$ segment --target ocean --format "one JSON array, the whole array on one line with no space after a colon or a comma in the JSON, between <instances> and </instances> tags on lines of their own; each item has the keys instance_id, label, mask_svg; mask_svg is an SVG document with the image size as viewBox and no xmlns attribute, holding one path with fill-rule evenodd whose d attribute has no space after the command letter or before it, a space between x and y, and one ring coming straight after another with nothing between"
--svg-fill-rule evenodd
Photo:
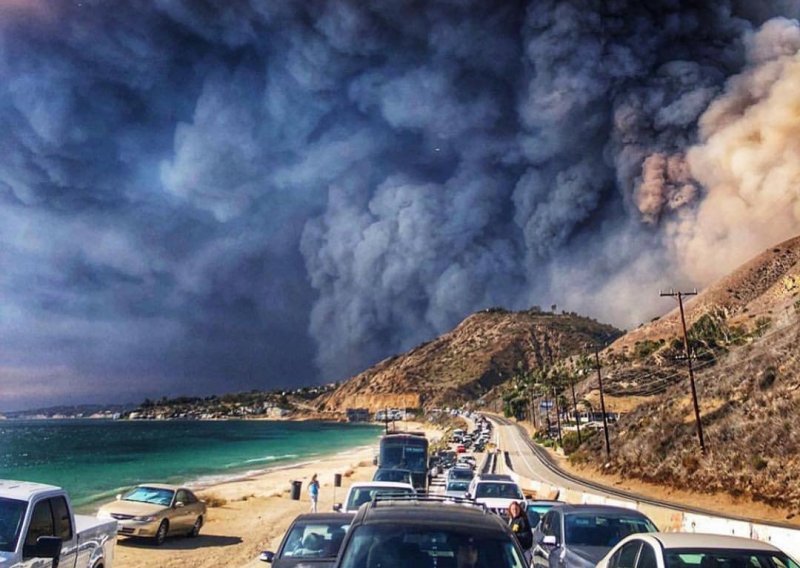
<instances>
[{"instance_id":1,"label":"ocean","mask_svg":"<svg viewBox=\"0 0 800 568\"><path fill-rule=\"evenodd\" d=\"M134 485L145 482L184 483L204 485L236 478L291 464L308 462L363 446L377 445L382 429L378 426L321 422L221 421L13 420L0 421L0 478L48 483L64 487L69 493L77 510L87 513L94 511L98 505Z\"/></svg>"}]
</instances>

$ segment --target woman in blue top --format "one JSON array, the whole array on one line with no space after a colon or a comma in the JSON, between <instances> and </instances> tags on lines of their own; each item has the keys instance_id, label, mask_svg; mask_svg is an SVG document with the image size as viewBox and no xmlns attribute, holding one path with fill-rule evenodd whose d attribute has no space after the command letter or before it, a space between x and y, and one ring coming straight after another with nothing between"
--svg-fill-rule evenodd
<instances>
[{"instance_id":1,"label":"woman in blue top","mask_svg":"<svg viewBox=\"0 0 800 568\"><path fill-rule=\"evenodd\" d=\"M314 474L311 479L309 486L309 493L311 501L311 513L317 513L317 508L319 492L319 483L317 479L317 474Z\"/></svg>"}]
</instances>

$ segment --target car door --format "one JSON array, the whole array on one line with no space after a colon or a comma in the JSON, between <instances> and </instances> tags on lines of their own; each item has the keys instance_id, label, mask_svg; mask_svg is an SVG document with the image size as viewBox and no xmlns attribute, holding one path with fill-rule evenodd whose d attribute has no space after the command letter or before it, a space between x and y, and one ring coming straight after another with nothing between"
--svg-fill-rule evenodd
<instances>
[{"instance_id":1,"label":"car door","mask_svg":"<svg viewBox=\"0 0 800 568\"><path fill-rule=\"evenodd\" d=\"M542 520L541 523L534 536L534 547L532 557L533 565L540 568L547 568L550 564L550 555L556 552L562 543L561 532L561 514L556 511L549 511ZM555 545L544 543L545 537L555 537Z\"/></svg>"},{"instance_id":2,"label":"car door","mask_svg":"<svg viewBox=\"0 0 800 568\"><path fill-rule=\"evenodd\" d=\"M189 502L189 498L187 491L180 489L176 493L172 514L171 528L180 533L184 532L188 532L195 519L192 515L192 508Z\"/></svg>"},{"instance_id":3,"label":"car door","mask_svg":"<svg viewBox=\"0 0 800 568\"><path fill-rule=\"evenodd\" d=\"M27 568L51 568L53 564L52 559L36 558L30 557L26 551L30 547L35 545L40 536L54 536L62 538L62 547L59 562L59 567L66 568L75 566L77 555L77 539L65 497L43 498L34 503L31 518L23 542L23 558L22 567Z\"/></svg>"},{"instance_id":4,"label":"car door","mask_svg":"<svg viewBox=\"0 0 800 568\"><path fill-rule=\"evenodd\" d=\"M643 541L641 549L639 553L636 568L663 568L663 558L661 566L659 566L659 556L653 546L649 543Z\"/></svg>"},{"instance_id":5,"label":"car door","mask_svg":"<svg viewBox=\"0 0 800 568\"><path fill-rule=\"evenodd\" d=\"M609 561L608 568L636 568L639 552L642 546L642 541L635 539L627 543L618 550L614 554Z\"/></svg>"}]
</instances>

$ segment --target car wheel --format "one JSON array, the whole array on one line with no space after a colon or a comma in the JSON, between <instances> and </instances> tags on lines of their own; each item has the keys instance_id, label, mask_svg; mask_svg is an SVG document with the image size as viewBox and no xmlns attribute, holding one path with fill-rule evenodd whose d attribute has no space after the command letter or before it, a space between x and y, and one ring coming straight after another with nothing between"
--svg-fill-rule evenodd
<instances>
[{"instance_id":1,"label":"car wheel","mask_svg":"<svg viewBox=\"0 0 800 568\"><path fill-rule=\"evenodd\" d=\"M196 520L187 536L194 538L198 536L203 525L203 517L199 516Z\"/></svg>"},{"instance_id":2,"label":"car wheel","mask_svg":"<svg viewBox=\"0 0 800 568\"><path fill-rule=\"evenodd\" d=\"M167 520L163 520L160 525L154 538L154 543L158 546L163 544L166 539L168 533L168 529L169 525Z\"/></svg>"}]
</instances>

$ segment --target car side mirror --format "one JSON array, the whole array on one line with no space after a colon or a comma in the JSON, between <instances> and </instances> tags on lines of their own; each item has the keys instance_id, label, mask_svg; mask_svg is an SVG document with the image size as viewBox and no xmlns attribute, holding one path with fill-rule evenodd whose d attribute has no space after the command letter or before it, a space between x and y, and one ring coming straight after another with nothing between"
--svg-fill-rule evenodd
<instances>
[{"instance_id":1,"label":"car side mirror","mask_svg":"<svg viewBox=\"0 0 800 568\"><path fill-rule=\"evenodd\" d=\"M62 546L62 538L53 536L39 536L35 545L28 545L24 546L23 554L24 558L44 558L56 560L60 557Z\"/></svg>"},{"instance_id":2,"label":"car side mirror","mask_svg":"<svg viewBox=\"0 0 800 568\"><path fill-rule=\"evenodd\" d=\"M542 540L541 543L542 545L555 547L558 544L557 539L555 535L545 535Z\"/></svg>"},{"instance_id":3,"label":"car side mirror","mask_svg":"<svg viewBox=\"0 0 800 568\"><path fill-rule=\"evenodd\" d=\"M342 508L342 504L341 503L337 503L333 505L333 511L338 512L340 512Z\"/></svg>"},{"instance_id":4,"label":"car side mirror","mask_svg":"<svg viewBox=\"0 0 800 568\"><path fill-rule=\"evenodd\" d=\"M179 501L177 501L174 506L174 508L181 508L185 506L185 505L183 502Z\"/></svg>"},{"instance_id":5,"label":"car side mirror","mask_svg":"<svg viewBox=\"0 0 800 568\"><path fill-rule=\"evenodd\" d=\"M262 562L272 563L274 560L275 553L271 551L264 551L259 555L259 560L264 561Z\"/></svg>"}]
</instances>

